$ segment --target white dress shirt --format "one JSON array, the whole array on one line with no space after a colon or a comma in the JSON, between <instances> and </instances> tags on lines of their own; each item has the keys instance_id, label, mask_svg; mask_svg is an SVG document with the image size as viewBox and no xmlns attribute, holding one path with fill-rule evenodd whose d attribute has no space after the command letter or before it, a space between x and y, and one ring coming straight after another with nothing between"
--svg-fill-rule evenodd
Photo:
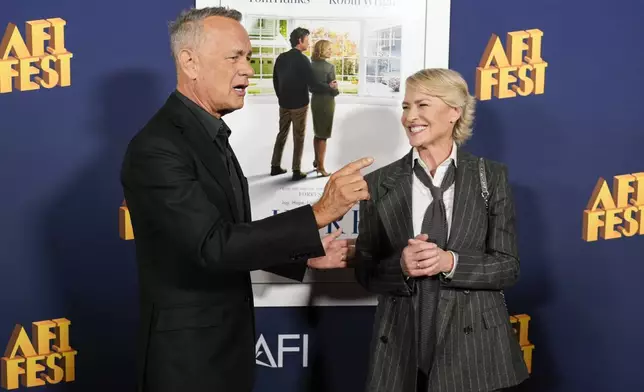
<instances>
[{"instance_id":1,"label":"white dress shirt","mask_svg":"<svg viewBox=\"0 0 644 392\"><path fill-rule=\"evenodd\" d=\"M414 175L412 175L412 218L413 222L414 236L421 234L421 229L426 210L433 200L432 192ZM412 154L412 166L417 159L421 166L427 173L433 185L439 187L452 160L456 168L457 160L457 144L453 142L451 153L448 158L437 167L433 177L425 164L420 157L417 149L414 148ZM443 194L443 201L445 205L448 230L447 236L449 237L451 231L454 200L455 184L452 184ZM458 260L458 254L451 252L454 259L453 269L448 273L444 273L445 278L451 278L456 268Z\"/></svg>"}]
</instances>

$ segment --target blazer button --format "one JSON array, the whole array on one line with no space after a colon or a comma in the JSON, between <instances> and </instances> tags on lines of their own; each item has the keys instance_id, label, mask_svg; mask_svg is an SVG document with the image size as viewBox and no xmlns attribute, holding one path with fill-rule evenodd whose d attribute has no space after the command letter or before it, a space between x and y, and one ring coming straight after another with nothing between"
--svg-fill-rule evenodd
<instances>
[{"instance_id":1,"label":"blazer button","mask_svg":"<svg viewBox=\"0 0 644 392\"><path fill-rule=\"evenodd\" d=\"M386 336L381 336L380 338L381 342L386 344L388 341L388 337Z\"/></svg>"},{"instance_id":2,"label":"blazer button","mask_svg":"<svg viewBox=\"0 0 644 392\"><path fill-rule=\"evenodd\" d=\"M473 328L471 326L467 326L469 327L464 328L464 332L467 336L468 335L473 332Z\"/></svg>"}]
</instances>

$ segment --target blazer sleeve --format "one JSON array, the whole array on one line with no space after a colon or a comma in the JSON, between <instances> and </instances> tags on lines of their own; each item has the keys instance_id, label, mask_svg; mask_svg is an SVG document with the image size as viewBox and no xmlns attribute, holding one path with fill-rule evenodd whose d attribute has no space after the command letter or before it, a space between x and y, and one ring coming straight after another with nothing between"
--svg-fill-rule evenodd
<instances>
[{"instance_id":1,"label":"blazer sleeve","mask_svg":"<svg viewBox=\"0 0 644 392\"><path fill-rule=\"evenodd\" d=\"M327 63L329 68L328 73L328 83L332 82L332 81L336 80L335 66L333 64ZM339 94L339 89L335 88L337 89L332 89L333 91L331 95L334 96L340 95Z\"/></svg>"},{"instance_id":2,"label":"blazer sleeve","mask_svg":"<svg viewBox=\"0 0 644 392\"><path fill-rule=\"evenodd\" d=\"M147 230L142 236L151 232L181 254L186 254L186 260L206 270L236 270L247 271L268 268L278 265L299 263L303 277L308 259L325 255L311 206L305 206L250 223L232 223L222 215L220 208L228 208L227 204L223 207L212 202L198 181L191 160L170 140L159 138L147 138L144 143L131 143L127 152L122 174L122 180L129 208L138 210L136 216L146 221L142 223Z\"/></svg>"},{"instance_id":3,"label":"blazer sleeve","mask_svg":"<svg viewBox=\"0 0 644 392\"><path fill-rule=\"evenodd\" d=\"M312 64L306 56L302 55L300 61L300 66L306 82L311 92L315 92L332 94L335 90L330 86L326 83L317 79L313 70Z\"/></svg>"},{"instance_id":4,"label":"blazer sleeve","mask_svg":"<svg viewBox=\"0 0 644 392\"><path fill-rule=\"evenodd\" d=\"M515 213L512 193L508 179L507 168L503 165L499 165L496 171L496 185L491 192L489 204L488 227L485 252L458 251L458 263L450 280L441 276L444 286L466 289L481 290L498 290L510 287L518 281L520 271L515 226Z\"/></svg>"},{"instance_id":5,"label":"blazer sleeve","mask_svg":"<svg viewBox=\"0 0 644 392\"><path fill-rule=\"evenodd\" d=\"M411 287L407 284L400 265L400 253L396 253L383 257L380 253L379 217L375 204L372 200L360 201L359 214L359 233L356 242L356 252L355 275L357 282L368 291L373 293L396 296L412 296Z\"/></svg>"}]
</instances>

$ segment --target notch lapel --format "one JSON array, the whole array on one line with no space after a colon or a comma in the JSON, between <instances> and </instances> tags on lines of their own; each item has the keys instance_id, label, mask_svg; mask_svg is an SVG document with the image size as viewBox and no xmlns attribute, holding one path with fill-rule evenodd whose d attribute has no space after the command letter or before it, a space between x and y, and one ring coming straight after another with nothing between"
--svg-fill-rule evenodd
<instances>
[{"instance_id":1,"label":"notch lapel","mask_svg":"<svg viewBox=\"0 0 644 392\"><path fill-rule=\"evenodd\" d=\"M240 219L230 178L226 167L220 155L221 153L214 145L214 141L208 138L206 131L201 123L183 103L176 96L171 95L167 103L173 107L173 113L172 120L180 130L185 139L215 180L221 186L225 193L228 204L235 222L239 222Z\"/></svg>"},{"instance_id":2,"label":"notch lapel","mask_svg":"<svg viewBox=\"0 0 644 392\"><path fill-rule=\"evenodd\" d=\"M378 211L383 223L386 232L394 249L403 248L407 245L408 239L414 237L413 228L411 198L412 196L411 159L412 155L411 152L399 160L396 164L392 165L391 170L383 174L384 177L381 182L381 191L377 205Z\"/></svg>"},{"instance_id":3,"label":"notch lapel","mask_svg":"<svg viewBox=\"0 0 644 392\"><path fill-rule=\"evenodd\" d=\"M470 198L478 196L476 192L478 180L478 173L474 156L459 148L457 152L457 159L458 163L455 174L454 205L453 204L452 223L447 246L448 249L458 249L462 245L468 231L471 220L467 215L467 205L473 202Z\"/></svg>"},{"instance_id":4,"label":"notch lapel","mask_svg":"<svg viewBox=\"0 0 644 392\"><path fill-rule=\"evenodd\" d=\"M244 214L246 222L252 222L251 213L250 203L249 196L249 190L247 178L244 175L241 167L236 157L235 153L231 148L232 159L236 170L240 177L240 181L242 186L243 201L244 205L243 204Z\"/></svg>"},{"instance_id":5,"label":"notch lapel","mask_svg":"<svg viewBox=\"0 0 644 392\"><path fill-rule=\"evenodd\" d=\"M478 186L479 177L476 159L474 156L459 148L457 151L457 165L455 173L455 180L454 199L451 230L446 249L457 250L463 247L466 239L469 238L468 233L478 228L471 228L470 225L472 221L471 216L474 212L473 207L476 201L474 198L479 197L480 190ZM437 328L437 342L444 342L445 335L451 322L456 322L451 318L455 317L453 310L457 302L456 291L452 290L441 290L439 305L436 322Z\"/></svg>"}]
</instances>

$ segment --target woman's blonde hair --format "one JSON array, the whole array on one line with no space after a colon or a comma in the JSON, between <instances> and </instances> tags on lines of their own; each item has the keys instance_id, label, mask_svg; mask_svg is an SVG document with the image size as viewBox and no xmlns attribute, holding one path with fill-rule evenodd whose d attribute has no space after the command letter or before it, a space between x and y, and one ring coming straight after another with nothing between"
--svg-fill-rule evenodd
<instances>
[{"instance_id":1,"label":"woman's blonde hair","mask_svg":"<svg viewBox=\"0 0 644 392\"><path fill-rule=\"evenodd\" d=\"M311 55L312 60L323 60L329 58L327 54L328 49L329 49L331 44L330 41L322 39L316 42L313 49L312 56Z\"/></svg>"},{"instance_id":2,"label":"woman's blonde hair","mask_svg":"<svg viewBox=\"0 0 644 392\"><path fill-rule=\"evenodd\" d=\"M406 83L408 88L415 88L425 92L430 95L439 98L448 106L461 109L461 115L454 125L453 134L453 138L457 145L463 145L472 135L472 127L475 115L475 109L476 101L474 97L469 94L467 84L460 73L453 70L440 68L431 68L419 71L407 78Z\"/></svg>"}]
</instances>

